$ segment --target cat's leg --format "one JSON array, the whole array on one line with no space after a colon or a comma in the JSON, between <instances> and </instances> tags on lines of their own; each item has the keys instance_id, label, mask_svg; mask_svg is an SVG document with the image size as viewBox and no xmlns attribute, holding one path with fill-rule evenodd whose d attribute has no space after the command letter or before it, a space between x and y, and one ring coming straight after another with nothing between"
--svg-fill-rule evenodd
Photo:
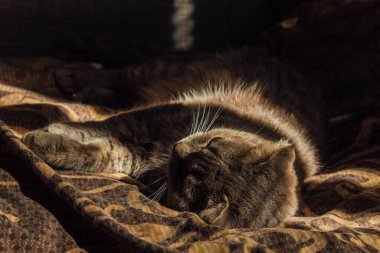
<instances>
[{"instance_id":1,"label":"cat's leg","mask_svg":"<svg viewBox=\"0 0 380 253\"><path fill-rule=\"evenodd\" d=\"M223 54L206 54L189 57L167 57L149 61L139 65L128 66L118 69L108 69L96 68L89 64L75 64L60 68L55 71L55 78L57 86L62 90L71 94L79 100L84 102L127 107L137 104L145 103L149 104L166 101L186 92L202 89L210 85L236 86L240 87L244 83L248 84L261 79L266 80L272 76L278 76L279 72L277 62L272 60L266 55L262 55L253 48L248 48L236 51L230 51Z\"/></svg>"},{"instance_id":2,"label":"cat's leg","mask_svg":"<svg viewBox=\"0 0 380 253\"><path fill-rule=\"evenodd\" d=\"M50 125L43 129L29 132L23 138L23 142L52 167L60 169L69 169L90 172L122 172L132 176L134 170L133 165L132 152L127 146L123 145L116 139L111 136L104 136L107 134L100 128L90 127L98 122L90 122L88 123L55 123Z\"/></svg>"},{"instance_id":3,"label":"cat's leg","mask_svg":"<svg viewBox=\"0 0 380 253\"><path fill-rule=\"evenodd\" d=\"M118 106L129 107L138 104L162 101L166 101L181 92L187 91L195 87L199 86L204 83L198 80L202 75L203 67L198 65L206 63L180 59L164 59L162 60L157 60L134 66L128 66L118 69L108 69L96 68L89 64L80 63L72 64L56 69L55 74L55 82L62 92L81 102L98 104L110 106ZM212 70L208 70L207 79L211 82ZM217 79L220 79L220 75L217 75ZM192 65L197 65L196 69Z\"/></svg>"},{"instance_id":4,"label":"cat's leg","mask_svg":"<svg viewBox=\"0 0 380 253\"><path fill-rule=\"evenodd\" d=\"M179 114L177 117L169 117L161 118L162 113L160 108L151 108L151 109L121 114L112 117L104 121L92 122L76 122L54 123L42 129L29 132L23 136L24 143L44 160L55 168L78 170L93 172L105 171L106 172L121 172L133 177L139 177L148 171L157 170L161 170L167 160L167 156L170 149L171 143L177 141L175 136L176 131L173 131L173 125L179 125L171 119L176 118L182 124L190 120L191 115L184 115L174 108L165 113Z\"/></svg>"},{"instance_id":5,"label":"cat's leg","mask_svg":"<svg viewBox=\"0 0 380 253\"><path fill-rule=\"evenodd\" d=\"M133 101L128 96L129 93L125 92L120 93L117 89L114 88L114 83L120 82L118 74L118 70L105 70L98 66L93 64L83 63L73 63L57 68L54 72L55 83L58 89L68 98L75 101L93 104L97 104L109 106L123 105L128 101Z\"/></svg>"}]
</instances>

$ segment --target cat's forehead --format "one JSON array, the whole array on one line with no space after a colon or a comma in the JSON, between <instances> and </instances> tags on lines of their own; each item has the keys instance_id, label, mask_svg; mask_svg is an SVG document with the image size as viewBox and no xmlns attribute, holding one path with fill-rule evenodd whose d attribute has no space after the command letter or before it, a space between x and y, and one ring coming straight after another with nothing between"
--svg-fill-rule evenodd
<instances>
[{"instance_id":1,"label":"cat's forehead","mask_svg":"<svg viewBox=\"0 0 380 253\"><path fill-rule=\"evenodd\" d=\"M241 130L230 129L226 128L219 128L211 130L207 134L211 137L216 137L216 136L225 138L226 139L231 139L229 138L236 139L242 139L247 140L258 139L256 140L262 139L261 137L255 134Z\"/></svg>"},{"instance_id":2,"label":"cat's forehead","mask_svg":"<svg viewBox=\"0 0 380 253\"><path fill-rule=\"evenodd\" d=\"M220 128L216 128L218 129L213 129L209 131L205 132L197 132L184 138L184 140L189 141L207 141L211 138L219 137L224 138L235 135L238 136L234 133L236 132L231 130Z\"/></svg>"},{"instance_id":3,"label":"cat's forehead","mask_svg":"<svg viewBox=\"0 0 380 253\"><path fill-rule=\"evenodd\" d=\"M239 130L224 128L217 128L211 130L207 132L199 132L187 137L183 140L189 141L206 142L210 140L211 139L218 137L222 142L223 140L227 142L232 141L237 141L243 143L243 142L258 143L265 142L265 140L261 137L255 134Z\"/></svg>"}]
</instances>

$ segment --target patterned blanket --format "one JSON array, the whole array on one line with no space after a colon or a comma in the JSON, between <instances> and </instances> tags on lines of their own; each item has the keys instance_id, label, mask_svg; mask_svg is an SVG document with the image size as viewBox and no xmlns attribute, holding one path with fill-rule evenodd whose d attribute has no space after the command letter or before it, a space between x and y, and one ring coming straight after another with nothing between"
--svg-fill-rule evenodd
<instances>
[{"instance_id":1,"label":"patterned blanket","mask_svg":"<svg viewBox=\"0 0 380 253\"><path fill-rule=\"evenodd\" d=\"M376 84L380 76L380 5L374 1L305 1L297 7L288 19L264 34L262 42L267 49L295 66L306 75L316 80L339 86L352 85L357 88L351 90L356 99L351 100L347 109L331 118L332 127L328 144L329 158L320 174L307 179L305 186L302 190L302 201L300 213L295 217L288 219L282 227L259 229L224 229L206 224L194 213L173 211L149 199L139 191L139 183L123 174L87 173L54 170L24 146L19 138L25 131L37 128L54 121L81 121L102 119L115 112L109 109L65 101L54 84L53 69L64 63L56 59L48 58L6 59L0 61L0 252L332 252L378 252L380 247L380 108L376 91L364 92L367 88Z\"/></svg>"}]
</instances>

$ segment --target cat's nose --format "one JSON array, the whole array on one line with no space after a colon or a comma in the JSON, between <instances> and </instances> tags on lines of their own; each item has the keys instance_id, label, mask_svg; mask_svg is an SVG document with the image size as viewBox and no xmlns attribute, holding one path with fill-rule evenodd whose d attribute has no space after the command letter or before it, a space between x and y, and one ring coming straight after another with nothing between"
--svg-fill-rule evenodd
<instances>
[{"instance_id":1,"label":"cat's nose","mask_svg":"<svg viewBox=\"0 0 380 253\"><path fill-rule=\"evenodd\" d=\"M175 144L173 148L173 154L179 157L180 158L185 158L194 151L194 149L193 145L187 142L179 142Z\"/></svg>"}]
</instances>

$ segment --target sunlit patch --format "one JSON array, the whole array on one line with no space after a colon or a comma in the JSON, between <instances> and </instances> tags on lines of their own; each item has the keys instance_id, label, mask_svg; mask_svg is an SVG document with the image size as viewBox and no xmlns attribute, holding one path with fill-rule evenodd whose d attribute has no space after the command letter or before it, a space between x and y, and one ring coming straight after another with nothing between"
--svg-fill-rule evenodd
<instances>
[{"instance_id":1,"label":"sunlit patch","mask_svg":"<svg viewBox=\"0 0 380 253\"><path fill-rule=\"evenodd\" d=\"M5 213L0 210L0 216L4 216L5 217L10 221L13 223L17 223L20 219L14 215L7 213Z\"/></svg>"},{"instance_id":2,"label":"sunlit patch","mask_svg":"<svg viewBox=\"0 0 380 253\"><path fill-rule=\"evenodd\" d=\"M113 183L105 186L94 188L96 189L87 190L83 190L82 193L87 194L94 194L101 193L107 191L113 190L118 187L123 186L125 186L125 183L121 182L117 183Z\"/></svg>"},{"instance_id":3,"label":"sunlit patch","mask_svg":"<svg viewBox=\"0 0 380 253\"><path fill-rule=\"evenodd\" d=\"M292 17L294 18L289 18L285 20L280 23L281 27L286 28L284 29L289 29L294 27L298 24L299 18L300 17Z\"/></svg>"},{"instance_id":4,"label":"sunlit patch","mask_svg":"<svg viewBox=\"0 0 380 253\"><path fill-rule=\"evenodd\" d=\"M194 2L191 0L174 0L174 13L172 17L172 23L174 27L173 37L172 37L174 44L175 49L180 51L184 51L188 50L192 47L194 39L192 35L194 24L193 18L194 8Z\"/></svg>"}]
</instances>

